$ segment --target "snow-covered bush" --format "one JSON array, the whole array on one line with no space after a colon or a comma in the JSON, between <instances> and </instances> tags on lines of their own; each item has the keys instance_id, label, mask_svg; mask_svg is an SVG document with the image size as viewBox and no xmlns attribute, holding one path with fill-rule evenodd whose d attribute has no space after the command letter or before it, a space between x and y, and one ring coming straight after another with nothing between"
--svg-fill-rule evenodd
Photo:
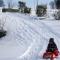
<instances>
[{"instance_id":1,"label":"snow-covered bush","mask_svg":"<svg viewBox=\"0 0 60 60\"><path fill-rule=\"evenodd\" d=\"M36 15L39 16L44 16L46 13L47 6L45 5L38 5L36 8Z\"/></svg>"},{"instance_id":2,"label":"snow-covered bush","mask_svg":"<svg viewBox=\"0 0 60 60\"><path fill-rule=\"evenodd\" d=\"M14 9L8 8L4 8L3 7L2 12L19 12L19 9Z\"/></svg>"},{"instance_id":3,"label":"snow-covered bush","mask_svg":"<svg viewBox=\"0 0 60 60\"><path fill-rule=\"evenodd\" d=\"M6 30L4 30L4 26L6 21L6 19L2 19L4 18L0 19L0 38L1 38L5 36L6 36Z\"/></svg>"},{"instance_id":4,"label":"snow-covered bush","mask_svg":"<svg viewBox=\"0 0 60 60\"><path fill-rule=\"evenodd\" d=\"M24 9L24 13L29 13L27 14L31 13L31 8L25 7Z\"/></svg>"},{"instance_id":5,"label":"snow-covered bush","mask_svg":"<svg viewBox=\"0 0 60 60\"><path fill-rule=\"evenodd\" d=\"M6 31L4 30L0 30L0 38L4 37L5 35L6 37Z\"/></svg>"},{"instance_id":6,"label":"snow-covered bush","mask_svg":"<svg viewBox=\"0 0 60 60\"><path fill-rule=\"evenodd\" d=\"M60 20L60 10L54 14L54 16L56 20Z\"/></svg>"}]
</instances>

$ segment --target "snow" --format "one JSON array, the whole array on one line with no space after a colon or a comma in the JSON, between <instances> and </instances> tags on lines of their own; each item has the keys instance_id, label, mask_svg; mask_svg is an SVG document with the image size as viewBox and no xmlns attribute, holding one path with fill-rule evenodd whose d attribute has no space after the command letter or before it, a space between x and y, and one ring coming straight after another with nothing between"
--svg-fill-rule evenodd
<instances>
[{"instance_id":1,"label":"snow","mask_svg":"<svg viewBox=\"0 0 60 60\"><path fill-rule=\"evenodd\" d=\"M43 60L42 57L42 56L45 51L49 41L49 38L53 37L54 38L56 43L59 50L60 52L60 31L59 33L60 29L60 21L58 20L50 20L52 19L48 20L44 19L45 20L41 20L34 16L27 15L23 14L15 13L1 13L0 16L0 21L1 19L4 23L4 28L7 32L7 35L4 37L0 39L0 60ZM58 60L60 59L60 58L55 59Z\"/></svg>"}]
</instances>

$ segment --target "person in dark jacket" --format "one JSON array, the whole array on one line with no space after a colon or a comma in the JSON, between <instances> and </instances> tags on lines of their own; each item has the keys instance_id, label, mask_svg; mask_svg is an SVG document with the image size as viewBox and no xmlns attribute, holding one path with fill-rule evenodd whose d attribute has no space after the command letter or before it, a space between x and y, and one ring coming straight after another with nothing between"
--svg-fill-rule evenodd
<instances>
[{"instance_id":1,"label":"person in dark jacket","mask_svg":"<svg viewBox=\"0 0 60 60\"><path fill-rule=\"evenodd\" d=\"M50 38L49 43L47 47L47 49L45 53L43 54L43 58L47 58L45 59L50 58L52 60L59 55L59 52L57 46L54 41L54 38Z\"/></svg>"},{"instance_id":2,"label":"person in dark jacket","mask_svg":"<svg viewBox=\"0 0 60 60\"><path fill-rule=\"evenodd\" d=\"M49 43L47 47L46 53L47 52L55 52L53 51L58 50L57 46L54 41L54 38L50 38Z\"/></svg>"}]
</instances>

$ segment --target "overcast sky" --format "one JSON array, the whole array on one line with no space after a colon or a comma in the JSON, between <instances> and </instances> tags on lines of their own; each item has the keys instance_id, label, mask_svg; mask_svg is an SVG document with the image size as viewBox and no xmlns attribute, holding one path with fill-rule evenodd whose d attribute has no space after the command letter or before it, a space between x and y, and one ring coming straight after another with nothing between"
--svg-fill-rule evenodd
<instances>
[{"instance_id":1,"label":"overcast sky","mask_svg":"<svg viewBox=\"0 0 60 60\"><path fill-rule=\"evenodd\" d=\"M9 1L13 1L13 4L16 5L18 4L18 1L23 1L27 3L25 4L29 7L34 8L36 6L37 2L37 0L11 0ZM50 2L50 1L54 1L52 0L38 0L38 4L46 4ZM4 0L6 5L8 3L6 2L10 0L5 0Z\"/></svg>"}]
</instances>

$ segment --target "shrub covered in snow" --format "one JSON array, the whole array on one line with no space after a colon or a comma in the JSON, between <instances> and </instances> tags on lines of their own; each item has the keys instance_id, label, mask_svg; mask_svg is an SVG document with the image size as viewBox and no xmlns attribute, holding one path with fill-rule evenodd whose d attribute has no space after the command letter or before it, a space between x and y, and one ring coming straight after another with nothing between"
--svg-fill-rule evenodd
<instances>
[{"instance_id":1,"label":"shrub covered in snow","mask_svg":"<svg viewBox=\"0 0 60 60\"><path fill-rule=\"evenodd\" d=\"M6 31L2 30L0 30L0 38L4 37L5 35L6 37Z\"/></svg>"},{"instance_id":2,"label":"shrub covered in snow","mask_svg":"<svg viewBox=\"0 0 60 60\"><path fill-rule=\"evenodd\" d=\"M60 20L60 10L54 14L54 16L56 20Z\"/></svg>"},{"instance_id":3,"label":"shrub covered in snow","mask_svg":"<svg viewBox=\"0 0 60 60\"><path fill-rule=\"evenodd\" d=\"M7 32L4 28L6 22L6 18L3 17L5 16L1 17L0 18L0 38L4 37L5 35L6 37L6 32Z\"/></svg>"},{"instance_id":4,"label":"shrub covered in snow","mask_svg":"<svg viewBox=\"0 0 60 60\"><path fill-rule=\"evenodd\" d=\"M44 16L46 13L47 6L45 5L38 5L36 8L36 12L37 16Z\"/></svg>"},{"instance_id":5,"label":"shrub covered in snow","mask_svg":"<svg viewBox=\"0 0 60 60\"><path fill-rule=\"evenodd\" d=\"M3 7L2 12L19 12L19 10L17 9L5 8L4 9Z\"/></svg>"},{"instance_id":6,"label":"shrub covered in snow","mask_svg":"<svg viewBox=\"0 0 60 60\"><path fill-rule=\"evenodd\" d=\"M24 9L24 13L31 13L31 8L25 7Z\"/></svg>"}]
</instances>

